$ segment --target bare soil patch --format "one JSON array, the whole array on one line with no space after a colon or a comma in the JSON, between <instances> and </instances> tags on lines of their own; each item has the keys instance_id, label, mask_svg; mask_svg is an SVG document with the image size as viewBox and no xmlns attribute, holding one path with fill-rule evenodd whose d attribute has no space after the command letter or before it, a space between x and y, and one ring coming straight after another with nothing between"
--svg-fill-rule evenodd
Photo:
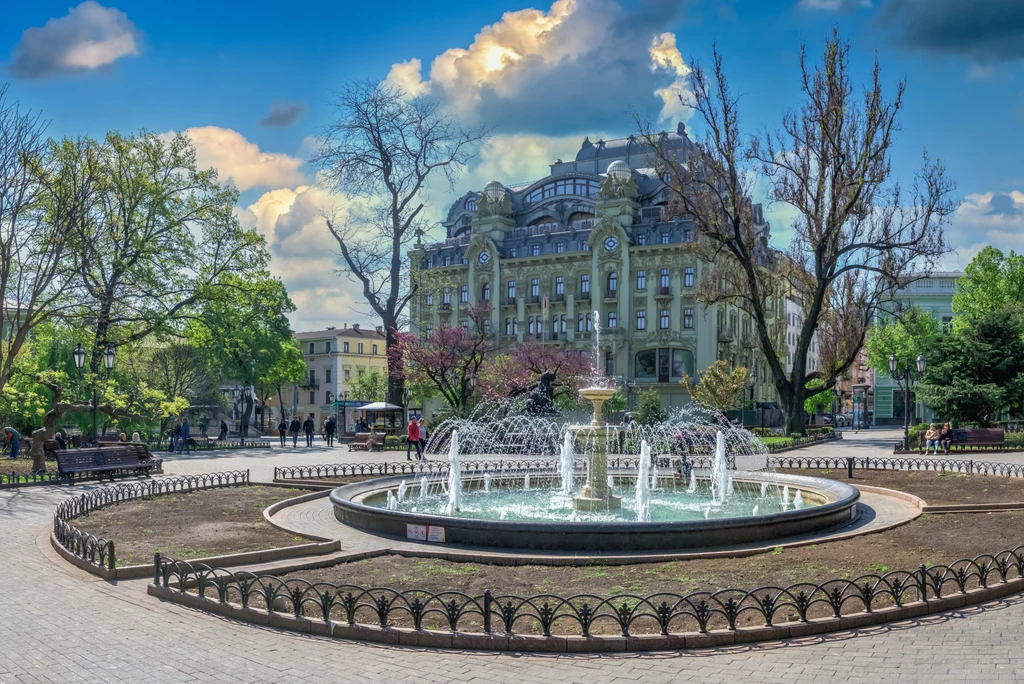
<instances>
[{"instance_id":1,"label":"bare soil patch","mask_svg":"<svg viewBox=\"0 0 1024 684\"><path fill-rule=\"evenodd\" d=\"M76 520L75 525L88 533L115 541L117 566L151 563L155 552L177 559L189 559L261 550L306 543L309 539L279 530L265 521L262 514L265 508L276 502L303 494L305 490L251 485L160 496L126 502L102 509Z\"/></svg>"},{"instance_id":2,"label":"bare soil patch","mask_svg":"<svg viewBox=\"0 0 1024 684\"><path fill-rule=\"evenodd\" d=\"M847 469L785 469L778 472L826 478L846 482L854 486L860 484L904 491L924 499L929 504L968 504L1024 502L1024 478L924 471L906 471L855 469L853 479L847 478Z\"/></svg>"}]
</instances>

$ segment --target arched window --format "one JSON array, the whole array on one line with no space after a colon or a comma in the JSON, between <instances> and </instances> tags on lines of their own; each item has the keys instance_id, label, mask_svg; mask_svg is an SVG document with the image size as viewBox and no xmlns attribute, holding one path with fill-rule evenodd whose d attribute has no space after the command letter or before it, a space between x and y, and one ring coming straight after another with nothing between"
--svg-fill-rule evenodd
<instances>
[{"instance_id":1,"label":"arched window","mask_svg":"<svg viewBox=\"0 0 1024 684\"><path fill-rule=\"evenodd\" d=\"M613 271L608 275L607 279L606 296L614 296L617 291L617 273Z\"/></svg>"},{"instance_id":2,"label":"arched window","mask_svg":"<svg viewBox=\"0 0 1024 684\"><path fill-rule=\"evenodd\" d=\"M476 205L477 201L475 197L473 197L466 200L465 205L465 209L469 211L476 211Z\"/></svg>"},{"instance_id":3,"label":"arched window","mask_svg":"<svg viewBox=\"0 0 1024 684\"><path fill-rule=\"evenodd\" d=\"M657 355L656 350L648 349L637 353L635 357L635 368L634 377L638 379L656 378L657 374Z\"/></svg>"},{"instance_id":4,"label":"arched window","mask_svg":"<svg viewBox=\"0 0 1024 684\"><path fill-rule=\"evenodd\" d=\"M489 302L490 300L490 288L489 283L485 282L482 287L481 293L481 297L482 301Z\"/></svg>"}]
</instances>

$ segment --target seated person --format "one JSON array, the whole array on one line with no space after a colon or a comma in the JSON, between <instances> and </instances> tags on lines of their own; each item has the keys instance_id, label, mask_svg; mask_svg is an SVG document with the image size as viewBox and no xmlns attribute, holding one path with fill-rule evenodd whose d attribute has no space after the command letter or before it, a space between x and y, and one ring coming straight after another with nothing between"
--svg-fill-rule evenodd
<instances>
[{"instance_id":1,"label":"seated person","mask_svg":"<svg viewBox=\"0 0 1024 684\"><path fill-rule=\"evenodd\" d=\"M946 455L949 453L950 447L955 438L955 435L950 423L945 422L939 436L940 443Z\"/></svg>"},{"instance_id":2,"label":"seated person","mask_svg":"<svg viewBox=\"0 0 1024 684\"><path fill-rule=\"evenodd\" d=\"M923 453L928 454L928 449L933 448L933 453L937 455L937 450L939 447L940 432L937 427L933 422L929 427L925 434L926 445Z\"/></svg>"}]
</instances>

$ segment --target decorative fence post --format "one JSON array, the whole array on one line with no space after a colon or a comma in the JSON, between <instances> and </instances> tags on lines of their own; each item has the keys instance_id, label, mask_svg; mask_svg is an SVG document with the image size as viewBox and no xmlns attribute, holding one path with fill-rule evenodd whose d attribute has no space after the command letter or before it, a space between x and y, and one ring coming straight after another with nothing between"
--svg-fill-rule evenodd
<instances>
[{"instance_id":1,"label":"decorative fence post","mask_svg":"<svg viewBox=\"0 0 1024 684\"><path fill-rule=\"evenodd\" d=\"M852 479L853 477L854 460L853 457L846 457L848 474L848 479Z\"/></svg>"},{"instance_id":2,"label":"decorative fence post","mask_svg":"<svg viewBox=\"0 0 1024 684\"><path fill-rule=\"evenodd\" d=\"M490 590L484 590L484 613L483 617L484 625L484 632L490 635L492 630L491 625L492 595Z\"/></svg>"},{"instance_id":3,"label":"decorative fence post","mask_svg":"<svg viewBox=\"0 0 1024 684\"><path fill-rule=\"evenodd\" d=\"M154 555L154 573L153 582L155 586L160 586L160 567L161 555L158 551Z\"/></svg>"}]
</instances>

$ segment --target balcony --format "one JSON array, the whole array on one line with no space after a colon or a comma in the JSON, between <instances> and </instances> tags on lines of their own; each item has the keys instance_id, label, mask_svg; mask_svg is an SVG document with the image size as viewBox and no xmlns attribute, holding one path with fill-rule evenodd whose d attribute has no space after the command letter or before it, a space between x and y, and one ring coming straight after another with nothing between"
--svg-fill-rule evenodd
<instances>
[{"instance_id":1,"label":"balcony","mask_svg":"<svg viewBox=\"0 0 1024 684\"><path fill-rule=\"evenodd\" d=\"M528 301L529 304L539 304L541 300L540 296L538 295L530 295Z\"/></svg>"},{"instance_id":2,"label":"balcony","mask_svg":"<svg viewBox=\"0 0 1024 684\"><path fill-rule=\"evenodd\" d=\"M517 301L516 297L512 296L514 297L506 297L503 303L505 307L506 306L516 306L517 302Z\"/></svg>"},{"instance_id":3,"label":"balcony","mask_svg":"<svg viewBox=\"0 0 1024 684\"><path fill-rule=\"evenodd\" d=\"M672 297L671 288L668 286L664 286L662 287L658 287L654 295L659 298L666 297Z\"/></svg>"},{"instance_id":4,"label":"balcony","mask_svg":"<svg viewBox=\"0 0 1024 684\"><path fill-rule=\"evenodd\" d=\"M554 302L563 302L565 297L564 293L557 293L553 295L552 294L551 301Z\"/></svg>"},{"instance_id":5,"label":"balcony","mask_svg":"<svg viewBox=\"0 0 1024 684\"><path fill-rule=\"evenodd\" d=\"M662 221L664 216L664 207L659 206L655 207L649 207L641 208L641 222L648 223L652 222L657 223Z\"/></svg>"},{"instance_id":6,"label":"balcony","mask_svg":"<svg viewBox=\"0 0 1024 684\"><path fill-rule=\"evenodd\" d=\"M441 312L445 312L450 313L451 309L452 308L451 303L441 303L440 308Z\"/></svg>"},{"instance_id":7,"label":"balcony","mask_svg":"<svg viewBox=\"0 0 1024 684\"><path fill-rule=\"evenodd\" d=\"M574 298L578 301L590 301L591 295L589 291L584 292L577 292Z\"/></svg>"},{"instance_id":8,"label":"balcony","mask_svg":"<svg viewBox=\"0 0 1024 684\"><path fill-rule=\"evenodd\" d=\"M721 343L732 343L735 339L735 335L730 329L726 328L720 328L718 331L718 341Z\"/></svg>"},{"instance_id":9,"label":"balcony","mask_svg":"<svg viewBox=\"0 0 1024 684\"><path fill-rule=\"evenodd\" d=\"M615 301L617 298L617 290L614 290L605 292L604 297L604 301L608 302L611 301Z\"/></svg>"},{"instance_id":10,"label":"balcony","mask_svg":"<svg viewBox=\"0 0 1024 684\"><path fill-rule=\"evenodd\" d=\"M318 380L314 378L315 379L307 379L300 382L299 387L300 389L309 390L318 390L320 386Z\"/></svg>"}]
</instances>

